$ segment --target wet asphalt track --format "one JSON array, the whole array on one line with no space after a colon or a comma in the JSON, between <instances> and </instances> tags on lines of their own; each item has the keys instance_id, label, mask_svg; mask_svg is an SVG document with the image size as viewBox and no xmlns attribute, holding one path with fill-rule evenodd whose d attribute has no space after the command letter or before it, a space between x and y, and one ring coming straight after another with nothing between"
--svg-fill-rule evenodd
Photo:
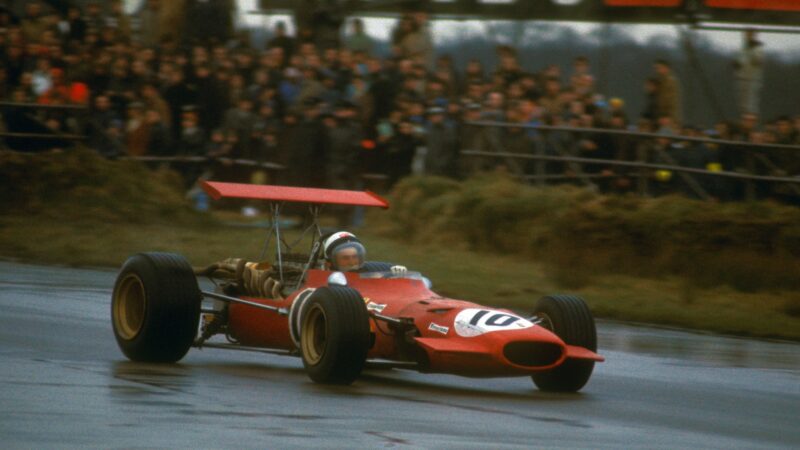
<instances>
[{"instance_id":1,"label":"wet asphalt track","mask_svg":"<svg viewBox=\"0 0 800 450\"><path fill-rule=\"evenodd\" d=\"M298 359L252 353L193 349L181 364L160 366L127 362L115 345L109 319L109 300L115 272L42 267L0 262L0 447L7 448L387 448L703 448L800 448L800 345L702 335L599 322L600 349L609 361L599 365L585 390L575 395L558 395L536 392L529 378L475 379L397 371L370 371L351 387L326 387L309 382Z\"/></svg>"}]
</instances>

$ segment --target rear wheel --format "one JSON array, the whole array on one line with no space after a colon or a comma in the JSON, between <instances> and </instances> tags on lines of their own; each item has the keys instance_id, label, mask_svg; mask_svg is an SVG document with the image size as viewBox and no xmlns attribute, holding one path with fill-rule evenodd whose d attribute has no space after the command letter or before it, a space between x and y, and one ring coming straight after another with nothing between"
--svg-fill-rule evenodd
<instances>
[{"instance_id":1,"label":"rear wheel","mask_svg":"<svg viewBox=\"0 0 800 450\"><path fill-rule=\"evenodd\" d=\"M584 347L594 352L597 348L595 323L590 311L584 300L579 297L562 295L554 295L541 298L536 305L534 314L541 319L540 325L552 331L567 344ZM538 388L545 391L570 392L575 392L579 390L588 382L594 367L594 361L586 360L567 359L564 363L553 369L532 375L533 381Z\"/></svg>"},{"instance_id":2,"label":"rear wheel","mask_svg":"<svg viewBox=\"0 0 800 450\"><path fill-rule=\"evenodd\" d=\"M350 385L360 374L365 364L370 341L369 317L364 300L359 293L351 288L339 286L330 286L317 289L305 303L302 313L300 332L300 345L304 367L312 380L319 383Z\"/></svg>"},{"instance_id":3,"label":"rear wheel","mask_svg":"<svg viewBox=\"0 0 800 450\"><path fill-rule=\"evenodd\" d=\"M201 296L193 270L186 260L180 255L164 253L142 253L130 257L124 264L116 281L112 298L111 311L113 331L120 349L130 360L148 362L174 362L180 360L187 353L195 338L199 319Z\"/></svg>"}]
</instances>

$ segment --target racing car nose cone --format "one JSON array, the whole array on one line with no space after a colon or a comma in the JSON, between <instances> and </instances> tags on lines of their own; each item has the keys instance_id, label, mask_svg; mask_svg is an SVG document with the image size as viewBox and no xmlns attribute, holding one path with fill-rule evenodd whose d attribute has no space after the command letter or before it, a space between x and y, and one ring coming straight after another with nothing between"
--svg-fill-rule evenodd
<instances>
[{"instance_id":1,"label":"racing car nose cone","mask_svg":"<svg viewBox=\"0 0 800 450\"><path fill-rule=\"evenodd\" d=\"M329 276L327 281L328 285L347 286L347 280L345 275L341 272L334 272Z\"/></svg>"}]
</instances>

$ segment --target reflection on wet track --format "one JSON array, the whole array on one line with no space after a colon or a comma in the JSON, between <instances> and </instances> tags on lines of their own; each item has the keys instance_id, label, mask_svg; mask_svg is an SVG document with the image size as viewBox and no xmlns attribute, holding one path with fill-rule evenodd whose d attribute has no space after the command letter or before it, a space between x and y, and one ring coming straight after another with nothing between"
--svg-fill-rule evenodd
<instances>
[{"instance_id":1,"label":"reflection on wet track","mask_svg":"<svg viewBox=\"0 0 800 450\"><path fill-rule=\"evenodd\" d=\"M800 371L800 347L794 343L748 339L647 327L638 327L607 321L601 321L598 328L600 344L604 349L686 360L699 363L720 366L772 369L782 369Z\"/></svg>"},{"instance_id":2,"label":"reflection on wet track","mask_svg":"<svg viewBox=\"0 0 800 450\"><path fill-rule=\"evenodd\" d=\"M599 321L600 349L606 357L582 393L563 395L536 391L529 378L475 379L392 370L370 370L351 387L333 387L311 384L297 358L210 349L194 350L179 364L158 365L127 362L115 345L108 315L114 272L31 266L0 262L0 434L3 448L83 448L87 447L236 448L506 448L800 448L800 345L683 332Z\"/></svg>"}]
</instances>

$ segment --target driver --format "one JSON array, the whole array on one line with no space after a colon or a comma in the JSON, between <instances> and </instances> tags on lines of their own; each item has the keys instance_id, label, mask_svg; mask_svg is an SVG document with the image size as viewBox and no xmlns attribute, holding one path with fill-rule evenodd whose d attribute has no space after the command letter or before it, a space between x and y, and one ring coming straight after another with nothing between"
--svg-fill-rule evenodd
<instances>
[{"instance_id":1,"label":"driver","mask_svg":"<svg viewBox=\"0 0 800 450\"><path fill-rule=\"evenodd\" d=\"M332 234L324 240L323 245L324 254L326 261L326 268L329 270L334 270L346 272L359 272L364 271L364 265L366 252L365 248L358 238L353 234L345 231L340 231ZM407 273L407 268L403 266L395 265L388 269L394 274L403 276Z\"/></svg>"}]
</instances>

